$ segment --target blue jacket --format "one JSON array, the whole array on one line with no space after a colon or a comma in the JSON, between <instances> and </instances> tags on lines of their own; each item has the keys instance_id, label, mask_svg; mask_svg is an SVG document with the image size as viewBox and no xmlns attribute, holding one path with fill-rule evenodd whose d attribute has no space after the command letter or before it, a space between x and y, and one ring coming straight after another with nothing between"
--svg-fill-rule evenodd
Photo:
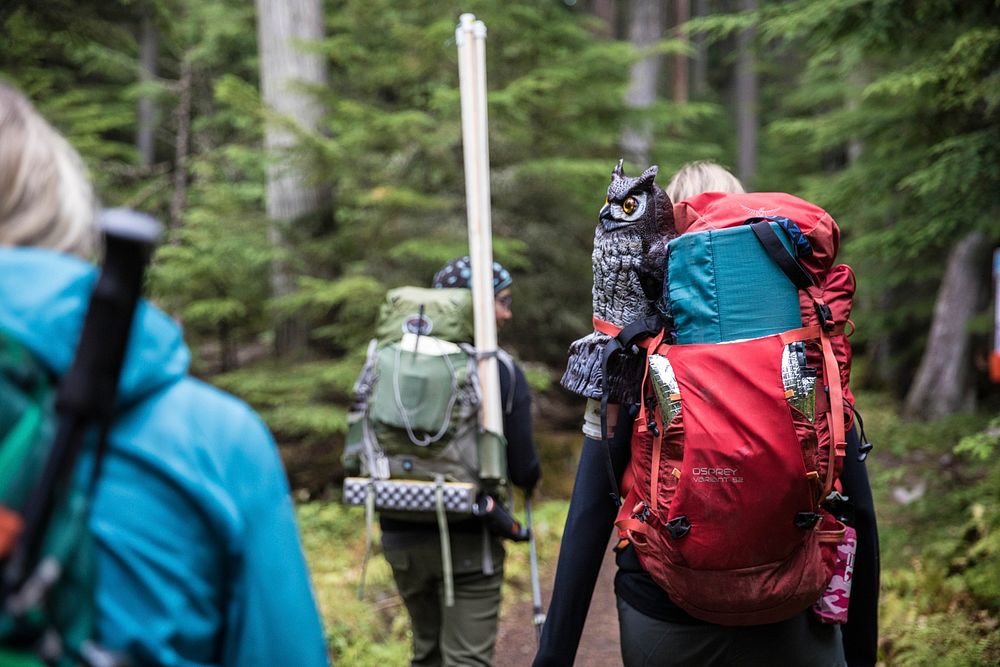
<instances>
[{"instance_id":1,"label":"blue jacket","mask_svg":"<svg viewBox=\"0 0 1000 667\"><path fill-rule=\"evenodd\" d=\"M285 474L273 440L264 424L244 403L187 375L190 355L177 324L145 301L138 309L119 389L117 415L92 509L91 527L98 552L98 639L106 647L127 652L139 663L189 667L213 665L309 667L328 664L323 634L300 543ZM78 259L39 249L0 248L0 328L18 339L61 376L71 363L96 270Z\"/></svg>"}]
</instances>

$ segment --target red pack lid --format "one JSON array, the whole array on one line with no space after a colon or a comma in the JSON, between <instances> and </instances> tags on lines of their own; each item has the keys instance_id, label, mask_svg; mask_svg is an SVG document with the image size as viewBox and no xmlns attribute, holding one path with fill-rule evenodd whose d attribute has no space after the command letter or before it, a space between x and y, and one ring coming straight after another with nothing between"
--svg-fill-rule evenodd
<instances>
[{"instance_id":1,"label":"red pack lid","mask_svg":"<svg viewBox=\"0 0 1000 667\"><path fill-rule=\"evenodd\" d=\"M833 218L823 209L798 197L785 193L732 193L706 192L673 204L677 233L685 233L727 228L741 225L751 218L783 217L795 222L809 242L813 252L811 256L800 256L799 261L822 285L822 276L832 267L839 247L839 228Z\"/></svg>"}]
</instances>

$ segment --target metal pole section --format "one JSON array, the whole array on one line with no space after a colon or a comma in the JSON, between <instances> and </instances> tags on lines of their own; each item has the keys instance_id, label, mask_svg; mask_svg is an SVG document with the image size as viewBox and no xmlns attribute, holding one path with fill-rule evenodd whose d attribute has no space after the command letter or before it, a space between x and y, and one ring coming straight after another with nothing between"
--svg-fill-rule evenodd
<instances>
[{"instance_id":1,"label":"metal pole section","mask_svg":"<svg viewBox=\"0 0 1000 667\"><path fill-rule=\"evenodd\" d=\"M531 497L525 492L525 504L526 522L528 527L530 538L529 544L530 548L530 573L532 589L533 611L533 622L536 632L536 640L540 642L542 631L546 616L543 612L541 594L534 526L533 526L532 503Z\"/></svg>"},{"instance_id":2,"label":"metal pole section","mask_svg":"<svg viewBox=\"0 0 1000 667\"><path fill-rule=\"evenodd\" d=\"M483 22L475 20L474 14L461 14L455 37L458 51L468 223L473 292L475 345L482 353L497 350L496 326L492 281L492 267L493 263L490 200L490 182L485 67L485 50L486 28ZM487 355L478 362L482 394L480 420L482 428L495 433L503 433L498 366L495 356Z\"/></svg>"}]
</instances>

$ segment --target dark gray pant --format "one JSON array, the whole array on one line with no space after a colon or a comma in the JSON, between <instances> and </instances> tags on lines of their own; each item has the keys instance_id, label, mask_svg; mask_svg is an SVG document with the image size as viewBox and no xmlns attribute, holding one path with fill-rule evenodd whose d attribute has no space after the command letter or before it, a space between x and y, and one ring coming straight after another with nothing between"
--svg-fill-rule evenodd
<instances>
[{"instance_id":1,"label":"dark gray pant","mask_svg":"<svg viewBox=\"0 0 1000 667\"><path fill-rule=\"evenodd\" d=\"M399 592L410 615L413 638L412 667L490 667L495 642L503 576L504 549L501 543L494 538L491 542L495 572L489 576L482 572L483 543L481 535L453 532L450 536L453 568L454 606L445 607L441 552L438 537L402 547L383 544L385 557L391 566Z\"/></svg>"},{"instance_id":2,"label":"dark gray pant","mask_svg":"<svg viewBox=\"0 0 1000 667\"><path fill-rule=\"evenodd\" d=\"M842 667L845 663L840 626L819 623L808 610L786 621L769 625L738 627L725 627L716 625L671 623L651 618L634 609L619 597L617 601L623 662L626 667L730 667L772 667L777 664L786 667Z\"/></svg>"}]
</instances>

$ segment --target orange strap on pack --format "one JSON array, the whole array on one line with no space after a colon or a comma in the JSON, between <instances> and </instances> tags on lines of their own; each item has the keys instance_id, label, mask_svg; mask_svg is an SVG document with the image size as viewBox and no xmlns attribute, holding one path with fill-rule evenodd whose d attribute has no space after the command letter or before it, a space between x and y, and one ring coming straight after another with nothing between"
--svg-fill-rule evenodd
<instances>
[{"instance_id":1,"label":"orange strap on pack","mask_svg":"<svg viewBox=\"0 0 1000 667\"><path fill-rule=\"evenodd\" d=\"M827 494L833 489L835 468L833 457L844 457L846 453L846 442L844 413L845 407L839 367L829 337L845 333L843 325L834 326L830 331L825 331L818 324L788 331L778 335L783 344L819 338L821 346L824 366L823 371L824 380L829 392L829 408L827 415L831 438L831 458L823 488L823 496Z\"/></svg>"},{"instance_id":2,"label":"orange strap on pack","mask_svg":"<svg viewBox=\"0 0 1000 667\"><path fill-rule=\"evenodd\" d=\"M658 432L654 432L653 443L650 495L651 510L657 510L658 505L657 497L661 449L664 425L661 417L660 424L656 424L656 418L655 413L648 422L658 427ZM649 363L645 365L642 387L642 394L640 398L640 415L646 418L645 409L646 405L645 396L645 391L649 374ZM648 349L656 351L665 337L665 331L661 330L659 334L652 339ZM648 429L648 423L643 420L642 424Z\"/></svg>"},{"instance_id":3,"label":"orange strap on pack","mask_svg":"<svg viewBox=\"0 0 1000 667\"><path fill-rule=\"evenodd\" d=\"M23 529L23 521L20 514L0 505L0 558L8 556L16 543Z\"/></svg>"},{"instance_id":4,"label":"orange strap on pack","mask_svg":"<svg viewBox=\"0 0 1000 667\"><path fill-rule=\"evenodd\" d=\"M616 526L622 530L628 532L633 532L642 534L646 534L649 529L649 525L637 519L631 518L626 518L616 522Z\"/></svg>"},{"instance_id":5,"label":"orange strap on pack","mask_svg":"<svg viewBox=\"0 0 1000 667\"><path fill-rule=\"evenodd\" d=\"M824 331L820 336L824 360L824 379L830 393L830 409L828 416L831 431L833 455L842 458L846 455L846 444L843 389L841 383L839 368L828 334ZM828 466L826 482L824 488L824 494L828 494L833 487L835 466L832 458Z\"/></svg>"},{"instance_id":6,"label":"orange strap on pack","mask_svg":"<svg viewBox=\"0 0 1000 667\"><path fill-rule=\"evenodd\" d=\"M593 325L596 331L607 334L612 337L617 336L623 328L616 325L593 316L592 319Z\"/></svg>"},{"instance_id":7,"label":"orange strap on pack","mask_svg":"<svg viewBox=\"0 0 1000 667\"><path fill-rule=\"evenodd\" d=\"M592 321L595 330L610 336L614 338L618 336L624 328L609 322L605 321L593 316ZM650 342L657 340L654 338L648 338L634 342L634 344L646 349L653 349L657 343ZM659 336L660 340L662 340L662 336Z\"/></svg>"}]
</instances>

